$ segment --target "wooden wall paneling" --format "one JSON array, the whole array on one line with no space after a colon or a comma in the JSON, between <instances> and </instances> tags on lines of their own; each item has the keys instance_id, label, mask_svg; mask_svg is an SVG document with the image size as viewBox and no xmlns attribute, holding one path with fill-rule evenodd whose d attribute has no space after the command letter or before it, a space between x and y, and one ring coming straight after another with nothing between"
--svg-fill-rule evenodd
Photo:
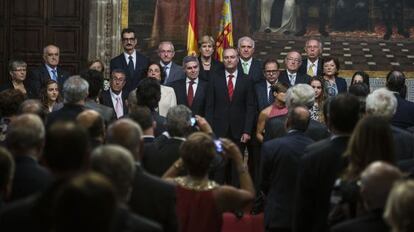
<instances>
[{"instance_id":1,"label":"wooden wall paneling","mask_svg":"<svg viewBox=\"0 0 414 232\"><path fill-rule=\"evenodd\" d=\"M45 0L8 0L10 3L10 19L12 24L16 24L18 25L22 24L27 25L32 25L36 24L39 25L43 25L45 21Z\"/></svg>"},{"instance_id":2,"label":"wooden wall paneling","mask_svg":"<svg viewBox=\"0 0 414 232\"><path fill-rule=\"evenodd\" d=\"M8 56L6 47L8 25L8 1L0 0L0 83L3 83L6 78L7 68L7 56Z\"/></svg>"}]
</instances>

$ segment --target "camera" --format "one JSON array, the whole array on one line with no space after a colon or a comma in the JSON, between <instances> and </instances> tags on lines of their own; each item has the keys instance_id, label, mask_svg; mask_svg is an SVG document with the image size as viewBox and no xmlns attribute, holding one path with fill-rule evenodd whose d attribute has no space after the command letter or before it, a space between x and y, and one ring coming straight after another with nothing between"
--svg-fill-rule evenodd
<instances>
[{"instance_id":1,"label":"camera","mask_svg":"<svg viewBox=\"0 0 414 232\"><path fill-rule=\"evenodd\" d=\"M221 154L223 151L222 143L219 139L215 139L217 140L215 140L214 139L215 149L218 154Z\"/></svg>"},{"instance_id":2,"label":"camera","mask_svg":"<svg viewBox=\"0 0 414 232\"><path fill-rule=\"evenodd\" d=\"M190 119L191 125L191 127L194 127L195 126L197 122L195 117L191 117Z\"/></svg>"}]
</instances>

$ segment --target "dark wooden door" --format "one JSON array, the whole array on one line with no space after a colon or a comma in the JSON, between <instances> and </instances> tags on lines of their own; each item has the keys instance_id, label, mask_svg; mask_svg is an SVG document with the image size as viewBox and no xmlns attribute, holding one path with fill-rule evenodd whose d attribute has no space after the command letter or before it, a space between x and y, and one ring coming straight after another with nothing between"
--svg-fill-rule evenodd
<instances>
[{"instance_id":1,"label":"dark wooden door","mask_svg":"<svg viewBox=\"0 0 414 232\"><path fill-rule=\"evenodd\" d=\"M60 49L60 64L68 71L72 74L77 74L84 63L86 62L88 54L88 29L89 1L81 0L0 0L0 66L3 70L0 74L0 81L2 82L8 77L7 72L7 64L10 58L20 58L28 63L29 69L42 64L42 60L43 48L48 44L56 44Z\"/></svg>"}]
</instances>

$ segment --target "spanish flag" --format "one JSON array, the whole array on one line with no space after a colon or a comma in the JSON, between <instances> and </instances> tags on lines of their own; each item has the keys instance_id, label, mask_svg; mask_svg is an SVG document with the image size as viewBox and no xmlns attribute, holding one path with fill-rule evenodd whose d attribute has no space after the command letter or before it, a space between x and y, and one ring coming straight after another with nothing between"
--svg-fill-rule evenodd
<instances>
[{"instance_id":1,"label":"spanish flag","mask_svg":"<svg viewBox=\"0 0 414 232\"><path fill-rule=\"evenodd\" d=\"M198 42L197 29L197 15L196 10L197 12L197 7L196 0L190 0L189 16L187 40L187 51L188 55L191 55L196 56L198 51L198 47L197 40Z\"/></svg>"},{"instance_id":2,"label":"spanish flag","mask_svg":"<svg viewBox=\"0 0 414 232\"><path fill-rule=\"evenodd\" d=\"M223 58L222 54L225 48L234 46L233 45L233 33L232 18L231 1L229 0L224 0L222 12L222 17L220 21L220 30L218 36L216 40L216 53L215 55L216 59L221 61L224 59Z\"/></svg>"}]
</instances>

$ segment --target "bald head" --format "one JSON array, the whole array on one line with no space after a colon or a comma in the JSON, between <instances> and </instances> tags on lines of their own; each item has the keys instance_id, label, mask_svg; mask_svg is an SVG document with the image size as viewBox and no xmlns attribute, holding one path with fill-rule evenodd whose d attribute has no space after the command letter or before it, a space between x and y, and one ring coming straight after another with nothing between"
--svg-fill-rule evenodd
<instances>
[{"instance_id":1,"label":"bald head","mask_svg":"<svg viewBox=\"0 0 414 232\"><path fill-rule=\"evenodd\" d=\"M140 126L131 119L123 118L125 119L120 119L111 124L108 128L107 133L107 144L116 144L121 146L127 149L133 154L135 159L139 159L142 136L142 130Z\"/></svg>"},{"instance_id":2,"label":"bald head","mask_svg":"<svg viewBox=\"0 0 414 232\"><path fill-rule=\"evenodd\" d=\"M105 134L105 127L104 120L100 114L97 111L89 109L85 110L78 115L76 119L78 124L87 130L91 138L96 139L101 139L103 143L103 141Z\"/></svg>"},{"instance_id":3,"label":"bald head","mask_svg":"<svg viewBox=\"0 0 414 232\"><path fill-rule=\"evenodd\" d=\"M384 208L388 195L395 181L401 178L402 174L399 169L387 163L381 161L377 161L372 163L362 172L361 177L361 194L364 200L366 205L369 210L380 209Z\"/></svg>"}]
</instances>

